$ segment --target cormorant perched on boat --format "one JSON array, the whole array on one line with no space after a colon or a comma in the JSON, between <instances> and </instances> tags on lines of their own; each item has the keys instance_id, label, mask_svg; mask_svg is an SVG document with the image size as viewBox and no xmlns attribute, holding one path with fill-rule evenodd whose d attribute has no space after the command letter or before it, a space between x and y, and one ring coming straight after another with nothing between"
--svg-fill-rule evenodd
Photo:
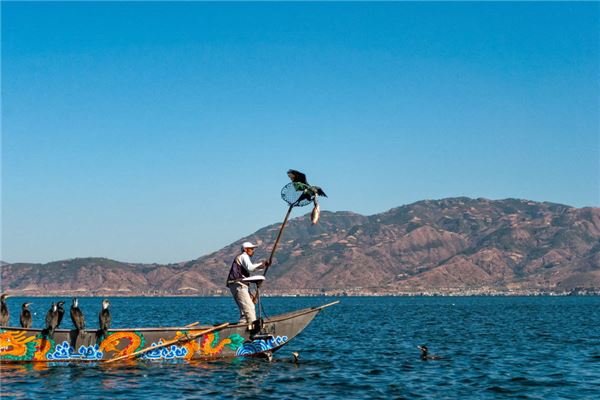
<instances>
[{"instance_id":1,"label":"cormorant perched on boat","mask_svg":"<svg viewBox=\"0 0 600 400\"><path fill-rule=\"evenodd\" d=\"M84 316L82 312L78 306L78 299L73 297L72 301L72 305L70 310L70 314L72 322L78 333L85 330L85 320Z\"/></svg>"},{"instance_id":2,"label":"cormorant perched on boat","mask_svg":"<svg viewBox=\"0 0 600 400\"><path fill-rule=\"evenodd\" d=\"M110 303L108 299L104 299L102 302L102 309L99 315L100 338L104 338L106 336L107 332L110 327L112 321L109 309Z\"/></svg>"},{"instance_id":3,"label":"cormorant perched on boat","mask_svg":"<svg viewBox=\"0 0 600 400\"><path fill-rule=\"evenodd\" d=\"M45 318L46 328L42 331L43 335L52 337L56 328L58 327L58 322L59 316L57 304L53 302L50 309L48 311Z\"/></svg>"},{"instance_id":4,"label":"cormorant perched on boat","mask_svg":"<svg viewBox=\"0 0 600 400\"><path fill-rule=\"evenodd\" d=\"M32 324L32 316L30 310L27 308L33 303L27 302L26 302L22 304L22 310L20 316L20 321L21 327L26 328L30 328Z\"/></svg>"},{"instance_id":5,"label":"cormorant perched on boat","mask_svg":"<svg viewBox=\"0 0 600 400\"><path fill-rule=\"evenodd\" d=\"M433 355L429 355L428 352L428 347L425 345L421 345L423 346L417 346L421 351L421 356L420 356L423 361L430 360L439 360L443 358L441 356Z\"/></svg>"},{"instance_id":6,"label":"cormorant perched on boat","mask_svg":"<svg viewBox=\"0 0 600 400\"><path fill-rule=\"evenodd\" d=\"M8 326L9 320L9 311L6 303L6 299L11 296L6 294L2 294L0 297L0 326Z\"/></svg>"},{"instance_id":7,"label":"cormorant perched on boat","mask_svg":"<svg viewBox=\"0 0 600 400\"><path fill-rule=\"evenodd\" d=\"M60 301L57 303L58 321L56 326L57 328L59 327L61 323L65 313L64 306L65 302L64 301Z\"/></svg>"}]
</instances>

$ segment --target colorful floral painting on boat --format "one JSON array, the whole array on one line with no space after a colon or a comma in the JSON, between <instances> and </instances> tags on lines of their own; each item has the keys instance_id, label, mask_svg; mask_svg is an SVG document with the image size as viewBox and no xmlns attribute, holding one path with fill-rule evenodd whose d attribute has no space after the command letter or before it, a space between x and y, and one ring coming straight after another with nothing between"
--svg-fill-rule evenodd
<instances>
[{"instance_id":1,"label":"colorful floral painting on boat","mask_svg":"<svg viewBox=\"0 0 600 400\"><path fill-rule=\"evenodd\" d=\"M138 357L142 359L153 360L166 359L164 360L181 359L185 359L188 354L188 349L182 346L179 346L175 344L171 344L173 345L158 348L158 349L151 350ZM164 343L162 339L156 343L152 343L149 347L158 347Z\"/></svg>"},{"instance_id":2,"label":"colorful floral painting on boat","mask_svg":"<svg viewBox=\"0 0 600 400\"><path fill-rule=\"evenodd\" d=\"M143 335L138 332L116 332L107 336L100 345L96 344L87 346L82 345L75 349L67 340L57 345L53 339L39 334L35 336L28 336L26 331L0 331L0 359L19 361L64 361L79 360L84 361L101 360L106 352L111 352L111 358L130 354L144 347L145 341Z\"/></svg>"},{"instance_id":3,"label":"colorful floral painting on boat","mask_svg":"<svg viewBox=\"0 0 600 400\"><path fill-rule=\"evenodd\" d=\"M236 356L248 356L274 349L281 346L288 341L288 336L277 336L267 339L263 339L255 340L249 343L245 343L237 349Z\"/></svg>"},{"instance_id":4,"label":"colorful floral painting on boat","mask_svg":"<svg viewBox=\"0 0 600 400\"><path fill-rule=\"evenodd\" d=\"M234 351L238 349L244 342L244 338L238 334L235 333L226 338L220 340L219 332L215 332L204 336L202 340L201 346L201 350L202 354L206 356L213 355L217 355L222 353L224 347L227 347Z\"/></svg>"},{"instance_id":5,"label":"colorful floral painting on boat","mask_svg":"<svg viewBox=\"0 0 600 400\"><path fill-rule=\"evenodd\" d=\"M135 331L110 333L100 344L74 346L66 340L56 344L53 339L40 335L30 337L26 331L0 331L0 360L21 361L49 361L53 362L76 361L96 361L126 356L145 348L148 344L142 333ZM140 359L155 360L191 359L197 357L209 357L220 356L226 348L238 356L249 356L278 348L288 341L288 336L278 336L244 343L245 338L235 332L224 339L220 337L219 332L215 332L198 337L200 338L184 341L189 337L202 331L177 331L174 338L161 338L156 342L151 342L150 347L157 347L170 340L182 339L181 342L151 350L139 356Z\"/></svg>"},{"instance_id":6,"label":"colorful floral painting on boat","mask_svg":"<svg viewBox=\"0 0 600 400\"><path fill-rule=\"evenodd\" d=\"M81 345L77 351L66 341L61 344L57 344L53 352L47 354L46 356L47 360L54 361L70 361L74 360L89 361L101 360L104 354L99 350L99 346L96 344L92 346L87 346Z\"/></svg>"},{"instance_id":7,"label":"colorful floral painting on boat","mask_svg":"<svg viewBox=\"0 0 600 400\"><path fill-rule=\"evenodd\" d=\"M46 360L46 353L54 350L55 344L53 340L44 337L40 335L34 336L27 336L27 331L0 331L0 359L19 361L32 360L37 361Z\"/></svg>"},{"instance_id":8,"label":"colorful floral painting on boat","mask_svg":"<svg viewBox=\"0 0 600 400\"><path fill-rule=\"evenodd\" d=\"M114 358L131 354L136 351L141 350L145 345L145 341L144 336L139 332L136 331L132 332L115 332L108 335L100 344L99 349L102 353L106 353L113 352L109 355L111 359Z\"/></svg>"},{"instance_id":9,"label":"colorful floral painting on boat","mask_svg":"<svg viewBox=\"0 0 600 400\"><path fill-rule=\"evenodd\" d=\"M189 331L178 331L174 339L182 339L182 347L187 350L187 354L182 358L187 359L192 359L195 354L203 356L213 356L220 355L223 351L225 347L229 348L234 351L243 343L244 338L238 334L233 334L223 339L221 339L218 332L203 335L198 339L183 341L185 339L202 332L202 330L193 330Z\"/></svg>"},{"instance_id":10,"label":"colorful floral painting on boat","mask_svg":"<svg viewBox=\"0 0 600 400\"><path fill-rule=\"evenodd\" d=\"M27 337L25 331L2 331L0 334L0 359L19 360L27 360L32 359L36 349L35 337Z\"/></svg>"},{"instance_id":11,"label":"colorful floral painting on boat","mask_svg":"<svg viewBox=\"0 0 600 400\"><path fill-rule=\"evenodd\" d=\"M36 340L34 342L36 345L36 349L32 359L35 361L45 361L47 358L47 354L54 351L55 346L55 342L53 339L45 337L41 335L36 336Z\"/></svg>"}]
</instances>

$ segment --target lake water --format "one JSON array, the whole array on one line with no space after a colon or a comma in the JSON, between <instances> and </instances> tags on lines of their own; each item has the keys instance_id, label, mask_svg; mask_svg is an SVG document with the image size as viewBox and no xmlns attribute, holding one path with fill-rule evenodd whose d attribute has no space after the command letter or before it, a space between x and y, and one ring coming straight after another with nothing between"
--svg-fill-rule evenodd
<instances>
[{"instance_id":1,"label":"lake water","mask_svg":"<svg viewBox=\"0 0 600 400\"><path fill-rule=\"evenodd\" d=\"M47 365L0 366L2 398L85 398L138 399L167 397L181 399L207 397L225 398L322 399L371 398L467 398L600 399L600 297L449 297L353 298L343 297L340 304L323 310L306 330L277 353L273 362L255 359L198 363L139 362L131 365ZM180 325L193 322L210 323L236 319L237 311L231 298L113 298L112 303L113 327L161 325ZM264 298L265 308L269 315L330 302L332 298L313 298ZM99 298L82 298L79 304L88 317L90 327L96 326L100 302ZM34 298L35 326L40 326L50 302L57 299ZM442 360L421 361L416 345L427 344L432 354L443 356ZM18 321L19 308L25 298L10 298L11 321ZM299 363L292 363L291 351L300 352ZM67 313L63 327L71 326Z\"/></svg>"}]
</instances>

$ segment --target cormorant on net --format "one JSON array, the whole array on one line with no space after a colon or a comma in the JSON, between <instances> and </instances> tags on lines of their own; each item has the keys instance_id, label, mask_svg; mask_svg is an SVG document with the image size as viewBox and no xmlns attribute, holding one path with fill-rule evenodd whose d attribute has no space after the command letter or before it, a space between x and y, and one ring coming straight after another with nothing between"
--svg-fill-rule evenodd
<instances>
[{"instance_id":1,"label":"cormorant on net","mask_svg":"<svg viewBox=\"0 0 600 400\"><path fill-rule=\"evenodd\" d=\"M328 197L319 186L311 186L308 182L305 174L296 170L291 169L287 171L287 176L291 179L292 183L285 186L282 190L282 198L292 206L302 206L306 205L312 201L315 204L311 215L311 220L314 225L318 222L320 215L320 208L318 202L318 196Z\"/></svg>"}]
</instances>

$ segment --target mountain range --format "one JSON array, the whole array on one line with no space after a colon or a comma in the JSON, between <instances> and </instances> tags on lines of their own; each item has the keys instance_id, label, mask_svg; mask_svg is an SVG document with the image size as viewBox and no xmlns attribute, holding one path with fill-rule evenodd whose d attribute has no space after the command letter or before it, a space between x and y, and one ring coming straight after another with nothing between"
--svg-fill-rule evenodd
<instances>
[{"instance_id":1,"label":"mountain range","mask_svg":"<svg viewBox=\"0 0 600 400\"><path fill-rule=\"evenodd\" d=\"M309 214L290 219L263 288L267 294L487 294L505 293L526 294L550 292L564 293L575 290L600 288L600 208L576 208L565 205L516 199L495 200L460 198L421 201L369 216L348 212L323 212L318 224L312 226ZM231 262L244 240L260 244L253 259L267 258L281 225L277 223L263 228L215 252L190 261L174 264L146 264L124 263L103 258L79 258L42 264L12 263L1 265L1 291L24 295L216 295L229 293L224 285Z\"/></svg>"}]
</instances>

